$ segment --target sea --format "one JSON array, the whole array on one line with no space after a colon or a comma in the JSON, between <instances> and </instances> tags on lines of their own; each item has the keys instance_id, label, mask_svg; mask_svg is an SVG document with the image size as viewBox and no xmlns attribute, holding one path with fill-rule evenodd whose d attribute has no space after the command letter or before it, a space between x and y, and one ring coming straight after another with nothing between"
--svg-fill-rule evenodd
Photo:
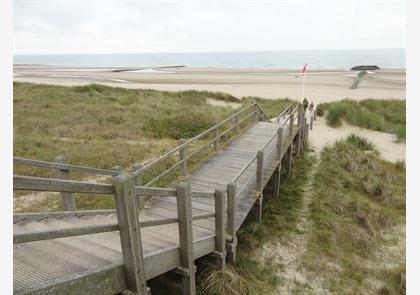
<instances>
[{"instance_id":1,"label":"sea","mask_svg":"<svg viewBox=\"0 0 420 295\"><path fill-rule=\"evenodd\" d=\"M24 55L20 54L14 55L14 64L36 64L81 67L151 67L174 66L203 67L234 68L301 68L306 62L310 68L350 68L357 65L376 65L382 68L406 68L405 48L393 48L391 49L362 49L318 50L297 50L263 51L195 52L171 53L124 53L102 54L60 54Z\"/></svg>"}]
</instances>

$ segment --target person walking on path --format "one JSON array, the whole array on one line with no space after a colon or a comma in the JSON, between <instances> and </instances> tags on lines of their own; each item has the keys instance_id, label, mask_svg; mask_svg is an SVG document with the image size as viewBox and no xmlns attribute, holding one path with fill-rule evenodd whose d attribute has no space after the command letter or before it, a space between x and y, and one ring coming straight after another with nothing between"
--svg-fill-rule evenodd
<instances>
[{"instance_id":1,"label":"person walking on path","mask_svg":"<svg viewBox=\"0 0 420 295\"><path fill-rule=\"evenodd\" d=\"M307 101L306 96L303 100L303 104L304 112L306 112L306 110L308 107L308 99Z\"/></svg>"},{"instance_id":2,"label":"person walking on path","mask_svg":"<svg viewBox=\"0 0 420 295\"><path fill-rule=\"evenodd\" d=\"M309 111L311 115L314 109L314 103L312 100L309 106Z\"/></svg>"}]
</instances>

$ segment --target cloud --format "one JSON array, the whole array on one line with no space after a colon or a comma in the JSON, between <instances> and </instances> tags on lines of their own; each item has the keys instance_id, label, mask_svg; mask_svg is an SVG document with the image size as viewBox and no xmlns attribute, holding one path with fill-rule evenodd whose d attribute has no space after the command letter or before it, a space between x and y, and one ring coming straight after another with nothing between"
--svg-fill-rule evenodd
<instances>
[{"instance_id":1,"label":"cloud","mask_svg":"<svg viewBox=\"0 0 420 295\"><path fill-rule=\"evenodd\" d=\"M14 53L60 53L163 52L198 51L255 50L310 49L404 47L405 41L404 29L405 25L404 3L400 1L356 0L288 0L255 2L237 1L165 1L161 2L141 1L40 1L15 1L14 10Z\"/></svg>"}]
</instances>

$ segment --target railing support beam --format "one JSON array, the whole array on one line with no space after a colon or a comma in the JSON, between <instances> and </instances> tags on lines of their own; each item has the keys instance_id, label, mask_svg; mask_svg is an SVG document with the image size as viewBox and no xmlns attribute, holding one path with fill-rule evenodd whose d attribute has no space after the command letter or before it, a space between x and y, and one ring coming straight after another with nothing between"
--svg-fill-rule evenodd
<instances>
[{"instance_id":1,"label":"railing support beam","mask_svg":"<svg viewBox=\"0 0 420 295\"><path fill-rule=\"evenodd\" d=\"M292 169L293 153L293 144L291 144L288 151L288 156L287 160L288 160L287 164L288 170L288 174L290 174Z\"/></svg>"},{"instance_id":2,"label":"railing support beam","mask_svg":"<svg viewBox=\"0 0 420 295\"><path fill-rule=\"evenodd\" d=\"M75 211L76 209L75 197L73 193L65 192L61 192L60 195L63 208L64 211ZM69 170L61 169L56 169L56 177L60 179L64 179L68 180L69 178ZM53 161L57 163L68 164L68 158L64 156L58 156L53 159Z\"/></svg>"},{"instance_id":3,"label":"railing support beam","mask_svg":"<svg viewBox=\"0 0 420 295\"><path fill-rule=\"evenodd\" d=\"M257 152L257 161L256 182L256 202L255 200L253 211L254 209L254 220L257 222L261 222L262 217L262 213L263 191L263 187L264 165L264 152L265 151L261 150Z\"/></svg>"},{"instance_id":4,"label":"railing support beam","mask_svg":"<svg viewBox=\"0 0 420 295\"><path fill-rule=\"evenodd\" d=\"M283 134L283 129L281 126L278 130L277 139L277 160L280 161L282 156L283 142L284 137Z\"/></svg>"},{"instance_id":5,"label":"railing support beam","mask_svg":"<svg viewBox=\"0 0 420 295\"><path fill-rule=\"evenodd\" d=\"M144 197L136 195L137 208L140 210L144 208L145 202L146 201ZM143 174L141 173L134 177L134 181L136 186L142 186L143 184ZM139 170L142 168L142 165L138 163L137 163L132 166L132 172Z\"/></svg>"},{"instance_id":6,"label":"railing support beam","mask_svg":"<svg viewBox=\"0 0 420 295\"><path fill-rule=\"evenodd\" d=\"M135 190L134 179L132 175L125 174L121 174L114 177L113 182L114 187L116 208L118 223L120 230L120 237L124 266L125 275L128 289L137 294L146 295L148 291L146 284L143 262L143 254L141 242L138 213L135 200Z\"/></svg>"},{"instance_id":7,"label":"railing support beam","mask_svg":"<svg viewBox=\"0 0 420 295\"><path fill-rule=\"evenodd\" d=\"M239 121L239 114L238 114L236 115L235 116L235 121L234 119L235 124L234 122L235 126L235 131L238 135L240 130Z\"/></svg>"},{"instance_id":8,"label":"railing support beam","mask_svg":"<svg viewBox=\"0 0 420 295\"><path fill-rule=\"evenodd\" d=\"M216 258L217 264L217 269L222 270L225 268L226 260L226 250L225 239L226 221L225 217L226 207L226 193L216 189L215 194L215 228L216 234L215 243L215 251L212 255Z\"/></svg>"},{"instance_id":9,"label":"railing support beam","mask_svg":"<svg viewBox=\"0 0 420 295\"><path fill-rule=\"evenodd\" d=\"M184 270L182 277L182 295L192 295L196 294L195 273L194 259L193 238L192 212L191 189L190 184L182 182L178 184L176 189L177 193L177 210L178 214L179 236L181 269Z\"/></svg>"},{"instance_id":10,"label":"railing support beam","mask_svg":"<svg viewBox=\"0 0 420 295\"><path fill-rule=\"evenodd\" d=\"M294 119L294 113L292 113L290 114L289 129L289 141L292 141L293 137L293 133Z\"/></svg>"},{"instance_id":11,"label":"railing support beam","mask_svg":"<svg viewBox=\"0 0 420 295\"><path fill-rule=\"evenodd\" d=\"M280 178L281 164L279 164L279 165L276 169L274 173L274 197L277 198L280 196Z\"/></svg>"},{"instance_id":12,"label":"railing support beam","mask_svg":"<svg viewBox=\"0 0 420 295\"><path fill-rule=\"evenodd\" d=\"M180 164L180 174L181 176L185 176L187 172L187 165L186 161L185 161ZM185 158L185 147L183 147L179 149L179 157L180 161L183 161ZM181 138L180 140L179 138L179 144L180 146L184 144L185 140Z\"/></svg>"},{"instance_id":13,"label":"railing support beam","mask_svg":"<svg viewBox=\"0 0 420 295\"><path fill-rule=\"evenodd\" d=\"M219 141L220 143L219 134L219 128L216 128L214 132L215 134L214 149L217 151L219 148Z\"/></svg>"},{"instance_id":14,"label":"railing support beam","mask_svg":"<svg viewBox=\"0 0 420 295\"><path fill-rule=\"evenodd\" d=\"M227 262L233 264L236 259L236 250L237 240L235 227L236 207L236 183L229 183L227 187L227 233L229 237L227 237L226 246L227 253L226 258Z\"/></svg>"}]
</instances>

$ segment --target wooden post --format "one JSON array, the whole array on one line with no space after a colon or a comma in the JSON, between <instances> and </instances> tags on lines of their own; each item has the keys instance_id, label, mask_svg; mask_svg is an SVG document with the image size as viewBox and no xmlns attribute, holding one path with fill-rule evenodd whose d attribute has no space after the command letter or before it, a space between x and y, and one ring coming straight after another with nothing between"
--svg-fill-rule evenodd
<instances>
[{"instance_id":1,"label":"wooden post","mask_svg":"<svg viewBox=\"0 0 420 295\"><path fill-rule=\"evenodd\" d=\"M64 212L65 211L75 211L76 209L75 197L73 193L63 192L60 193L61 197L61 200ZM69 170L63 169L56 169L56 177L60 179L69 179ZM65 156L58 156L53 159L53 161L59 163L68 164L68 158Z\"/></svg>"},{"instance_id":2,"label":"wooden post","mask_svg":"<svg viewBox=\"0 0 420 295\"><path fill-rule=\"evenodd\" d=\"M222 271L225 267L226 259L225 232L226 226L225 220L226 204L226 193L219 190L216 190L214 195L215 199L215 230L216 234L215 241L215 254L217 261L217 268Z\"/></svg>"},{"instance_id":3,"label":"wooden post","mask_svg":"<svg viewBox=\"0 0 420 295\"><path fill-rule=\"evenodd\" d=\"M116 209L119 228L121 245L123 258L125 275L128 289L137 294L148 295L143 263L143 253L142 249L138 213L135 200L135 188L133 176L128 174L121 174L114 177L113 181L115 196Z\"/></svg>"},{"instance_id":4,"label":"wooden post","mask_svg":"<svg viewBox=\"0 0 420 295\"><path fill-rule=\"evenodd\" d=\"M276 169L274 173L274 197L278 198L280 195L280 178L281 164L279 164L279 165Z\"/></svg>"},{"instance_id":5,"label":"wooden post","mask_svg":"<svg viewBox=\"0 0 420 295\"><path fill-rule=\"evenodd\" d=\"M307 143L309 132L309 123L306 123L305 130L305 146Z\"/></svg>"},{"instance_id":6,"label":"wooden post","mask_svg":"<svg viewBox=\"0 0 420 295\"><path fill-rule=\"evenodd\" d=\"M301 126L302 122L302 117L303 111L302 106L303 105L299 104L298 111L298 126Z\"/></svg>"},{"instance_id":7,"label":"wooden post","mask_svg":"<svg viewBox=\"0 0 420 295\"><path fill-rule=\"evenodd\" d=\"M289 152L288 156L287 160L288 158L288 164L287 162L288 168L288 173L290 174L292 166L293 154L293 145L291 144L288 151Z\"/></svg>"},{"instance_id":8,"label":"wooden post","mask_svg":"<svg viewBox=\"0 0 420 295\"><path fill-rule=\"evenodd\" d=\"M215 130L215 134L214 149L217 151L219 148L219 129L218 126Z\"/></svg>"},{"instance_id":9,"label":"wooden post","mask_svg":"<svg viewBox=\"0 0 420 295\"><path fill-rule=\"evenodd\" d=\"M240 130L239 121L239 114L236 114L235 117L235 126L236 124L235 130L237 134L238 134Z\"/></svg>"},{"instance_id":10,"label":"wooden post","mask_svg":"<svg viewBox=\"0 0 420 295\"><path fill-rule=\"evenodd\" d=\"M187 172L187 165L186 161L185 161L180 164L180 174L181 176L185 176ZM179 151L179 155L180 161L184 160L185 156L185 147L181 147ZM179 138L179 146L183 145L185 141L181 138L180 140Z\"/></svg>"},{"instance_id":11,"label":"wooden post","mask_svg":"<svg viewBox=\"0 0 420 295\"><path fill-rule=\"evenodd\" d=\"M254 106L253 115L253 119L256 123L257 122L259 117L258 114L259 109L258 108L257 104L255 102Z\"/></svg>"},{"instance_id":12,"label":"wooden post","mask_svg":"<svg viewBox=\"0 0 420 295\"><path fill-rule=\"evenodd\" d=\"M144 208L145 202L146 201L144 197L140 196L136 196L137 208L140 210ZM143 175L141 172L140 174L134 177L135 186L142 186L143 184ZM139 170L144 166L140 165L142 164L136 163L132 166L132 172L138 171Z\"/></svg>"},{"instance_id":13,"label":"wooden post","mask_svg":"<svg viewBox=\"0 0 420 295\"><path fill-rule=\"evenodd\" d=\"M227 233L230 237L227 237L226 246L227 253L226 258L227 262L234 264L236 257L236 250L237 240L235 227L236 209L236 183L229 183L227 187Z\"/></svg>"},{"instance_id":14,"label":"wooden post","mask_svg":"<svg viewBox=\"0 0 420 295\"><path fill-rule=\"evenodd\" d=\"M264 164L264 152L265 151L261 150L257 152L257 161L256 182L256 202L255 200L253 211L254 209L254 220L257 222L261 222L262 216L262 212L263 190L263 186Z\"/></svg>"},{"instance_id":15,"label":"wooden post","mask_svg":"<svg viewBox=\"0 0 420 295\"><path fill-rule=\"evenodd\" d=\"M187 295L196 294L195 275L194 257L193 240L192 210L191 197L191 187L189 183L180 182L177 186L176 190L177 196L177 207L179 231L180 257L180 262L181 266L179 269L182 275L182 294Z\"/></svg>"},{"instance_id":16,"label":"wooden post","mask_svg":"<svg viewBox=\"0 0 420 295\"><path fill-rule=\"evenodd\" d=\"M281 157L283 145L283 129L281 126L278 130L277 139L277 160L280 161L281 161Z\"/></svg>"},{"instance_id":17,"label":"wooden post","mask_svg":"<svg viewBox=\"0 0 420 295\"><path fill-rule=\"evenodd\" d=\"M289 129L289 140L292 141L293 137L293 133L294 117L294 113L292 113L290 114Z\"/></svg>"},{"instance_id":18,"label":"wooden post","mask_svg":"<svg viewBox=\"0 0 420 295\"><path fill-rule=\"evenodd\" d=\"M301 150L301 145L302 143L301 139L303 131L303 127L304 115L302 107L300 105L299 109L298 118L298 127L299 129L297 139L297 145L296 149L297 151L297 155L299 155Z\"/></svg>"},{"instance_id":19,"label":"wooden post","mask_svg":"<svg viewBox=\"0 0 420 295\"><path fill-rule=\"evenodd\" d=\"M259 198L262 194L263 187L263 183L264 163L264 152L265 151L261 150L257 152L257 161L256 180L256 197Z\"/></svg>"},{"instance_id":20,"label":"wooden post","mask_svg":"<svg viewBox=\"0 0 420 295\"><path fill-rule=\"evenodd\" d=\"M300 138L301 144L300 143L301 151L302 151L306 142L305 138L305 134L306 130L305 128L307 120L306 116L305 115L304 113L303 125L302 126L302 130Z\"/></svg>"}]
</instances>

